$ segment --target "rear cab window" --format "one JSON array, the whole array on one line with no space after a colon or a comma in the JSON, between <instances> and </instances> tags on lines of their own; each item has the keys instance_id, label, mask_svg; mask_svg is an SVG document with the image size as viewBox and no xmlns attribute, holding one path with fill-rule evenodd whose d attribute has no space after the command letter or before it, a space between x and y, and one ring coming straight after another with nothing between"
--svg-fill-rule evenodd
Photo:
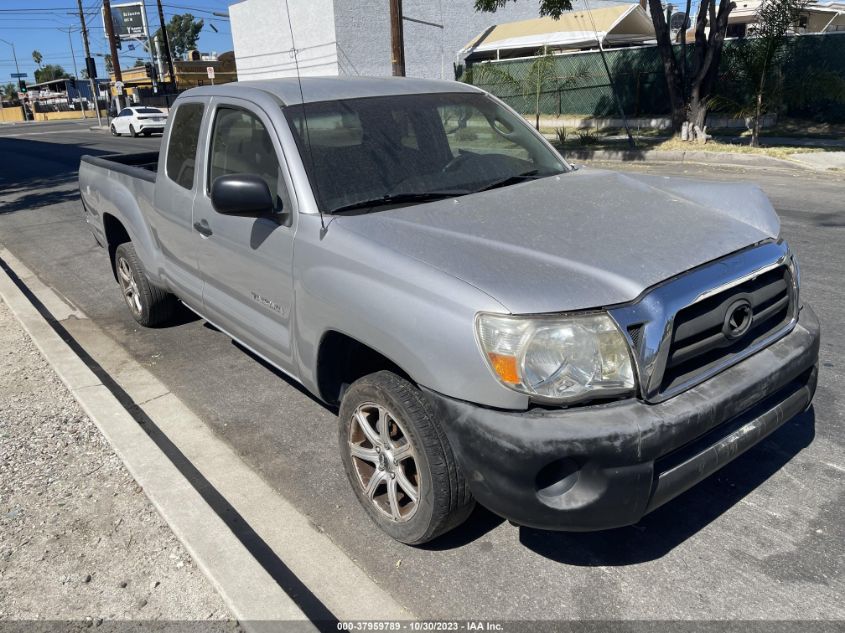
<instances>
[{"instance_id":1,"label":"rear cab window","mask_svg":"<svg viewBox=\"0 0 845 633\"><path fill-rule=\"evenodd\" d=\"M196 159L199 136L205 108L204 104L198 103L187 103L178 106L174 115L168 143L166 163L166 173L168 178L185 189L192 189L196 170Z\"/></svg>"}]
</instances>

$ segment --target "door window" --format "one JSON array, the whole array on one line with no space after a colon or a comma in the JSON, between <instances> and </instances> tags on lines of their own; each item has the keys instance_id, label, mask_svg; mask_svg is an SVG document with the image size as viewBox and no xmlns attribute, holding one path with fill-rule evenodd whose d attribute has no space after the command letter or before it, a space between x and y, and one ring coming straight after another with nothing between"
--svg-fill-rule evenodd
<instances>
[{"instance_id":1,"label":"door window","mask_svg":"<svg viewBox=\"0 0 845 633\"><path fill-rule=\"evenodd\" d=\"M268 131L258 117L249 111L238 108L221 107L217 111L212 134L209 158L209 187L219 177L230 174L245 173L259 176L266 182L276 201L277 210L281 208L280 187L280 164Z\"/></svg>"},{"instance_id":2,"label":"door window","mask_svg":"<svg viewBox=\"0 0 845 633\"><path fill-rule=\"evenodd\" d=\"M193 187L198 140L205 105L196 103L189 103L178 106L172 125L167 152L166 167L166 172L169 178L184 188L189 189Z\"/></svg>"}]
</instances>

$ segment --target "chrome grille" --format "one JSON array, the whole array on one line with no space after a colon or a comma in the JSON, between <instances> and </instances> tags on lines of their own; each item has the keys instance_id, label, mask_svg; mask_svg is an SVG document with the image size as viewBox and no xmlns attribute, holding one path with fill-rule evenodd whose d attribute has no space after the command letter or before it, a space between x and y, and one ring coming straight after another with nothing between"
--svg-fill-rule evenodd
<instances>
[{"instance_id":1,"label":"chrome grille","mask_svg":"<svg viewBox=\"0 0 845 633\"><path fill-rule=\"evenodd\" d=\"M788 323L791 318L791 281L788 269L783 265L757 277L718 293L679 311L674 319L672 337L660 390L665 391L678 384L690 381L700 372L747 349Z\"/></svg>"},{"instance_id":2,"label":"chrome grille","mask_svg":"<svg viewBox=\"0 0 845 633\"><path fill-rule=\"evenodd\" d=\"M635 302L608 309L626 336L633 353L641 398L649 403L661 402L711 377L765 347L791 331L798 317L798 295L797 280L793 279L789 249L784 241L770 241L746 249L706 264L652 287ZM732 326L725 323L738 301L746 312L737 313ZM748 317L747 328L743 328L743 314ZM738 337L734 327L742 330Z\"/></svg>"}]
</instances>

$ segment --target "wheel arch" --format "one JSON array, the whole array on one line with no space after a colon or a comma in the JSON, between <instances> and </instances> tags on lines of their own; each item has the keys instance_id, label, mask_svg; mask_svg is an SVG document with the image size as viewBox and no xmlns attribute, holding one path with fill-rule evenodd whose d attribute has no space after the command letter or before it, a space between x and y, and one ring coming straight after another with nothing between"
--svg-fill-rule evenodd
<instances>
[{"instance_id":1,"label":"wheel arch","mask_svg":"<svg viewBox=\"0 0 845 633\"><path fill-rule=\"evenodd\" d=\"M327 330L321 337L317 353L316 380L319 395L325 402L335 405L339 404L346 387L361 377L383 370L391 371L416 385L414 379L397 363L372 347L338 330Z\"/></svg>"},{"instance_id":2,"label":"wheel arch","mask_svg":"<svg viewBox=\"0 0 845 633\"><path fill-rule=\"evenodd\" d=\"M117 247L121 244L132 241L130 236L124 224L115 216L109 213L103 213L102 219L104 232L113 275L117 281L117 276L115 264L115 254Z\"/></svg>"}]
</instances>

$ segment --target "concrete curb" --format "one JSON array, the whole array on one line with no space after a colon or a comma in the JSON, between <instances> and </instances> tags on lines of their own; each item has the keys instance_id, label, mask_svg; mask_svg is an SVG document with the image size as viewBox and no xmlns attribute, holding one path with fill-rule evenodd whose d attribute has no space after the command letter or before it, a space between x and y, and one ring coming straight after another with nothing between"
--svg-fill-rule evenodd
<instances>
[{"instance_id":1,"label":"concrete curb","mask_svg":"<svg viewBox=\"0 0 845 633\"><path fill-rule=\"evenodd\" d=\"M136 481L220 595L233 615L248 630L265 632L271 621L285 621L298 631L317 631L302 611L246 549L187 479L165 455L109 389L48 323L4 269L0 271L0 295L36 345L90 418L104 435ZM25 284L35 278L4 248L0 256ZM62 300L54 295L52 304L68 316L85 318L83 314L68 305L61 307Z\"/></svg>"},{"instance_id":2,"label":"concrete curb","mask_svg":"<svg viewBox=\"0 0 845 633\"><path fill-rule=\"evenodd\" d=\"M161 382L91 320L44 284L9 252L0 246L0 256L15 273L27 288L82 350L117 384L131 402L131 408L139 410L182 454L205 480L204 485L211 487L228 502L230 508L266 547L263 553L266 562L268 549L276 555L290 577L280 579L276 566L276 580L270 579L279 588L279 583L300 600L306 615L310 612L315 620L333 616L341 621L358 620L411 620L415 617L375 582L329 538L327 534L308 517L297 510L243 460ZM204 530L205 526L199 521L188 526L186 530ZM138 422L131 418L130 423L139 429ZM185 532L186 539L194 538L191 533ZM4 295L4 286L0 284L0 295ZM309 592L312 597L302 602ZM0 282L5 278L0 270Z\"/></svg>"},{"instance_id":3,"label":"concrete curb","mask_svg":"<svg viewBox=\"0 0 845 633\"><path fill-rule=\"evenodd\" d=\"M798 169L816 171L814 167L794 161L758 155L727 152L716 152L697 150L638 150L622 149L618 150L586 149L567 150L564 154L567 159L578 160L612 161L631 162L659 162L731 165L746 167L789 169Z\"/></svg>"}]
</instances>

